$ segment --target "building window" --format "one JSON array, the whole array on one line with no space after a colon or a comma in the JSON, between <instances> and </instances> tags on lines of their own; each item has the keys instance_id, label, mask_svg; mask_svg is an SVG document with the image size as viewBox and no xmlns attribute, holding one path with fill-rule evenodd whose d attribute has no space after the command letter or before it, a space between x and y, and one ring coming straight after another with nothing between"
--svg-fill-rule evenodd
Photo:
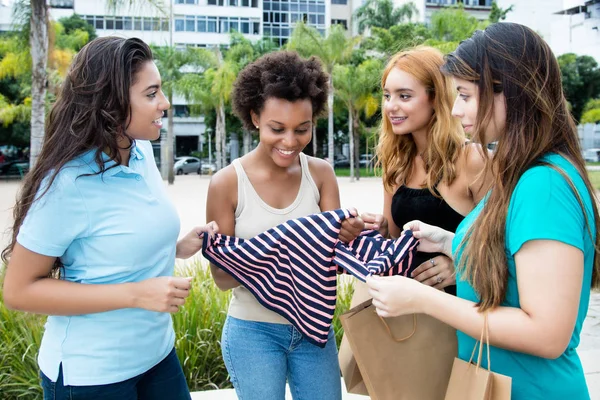
<instances>
[{"instance_id":1,"label":"building window","mask_svg":"<svg viewBox=\"0 0 600 400\"><path fill-rule=\"evenodd\" d=\"M74 0L50 0L49 5L52 8L73 9L74 7Z\"/></svg>"},{"instance_id":2,"label":"building window","mask_svg":"<svg viewBox=\"0 0 600 400\"><path fill-rule=\"evenodd\" d=\"M194 32L195 30L195 17L193 16L186 16L185 21L185 31L188 32Z\"/></svg>"},{"instance_id":3,"label":"building window","mask_svg":"<svg viewBox=\"0 0 600 400\"><path fill-rule=\"evenodd\" d=\"M347 24L347 20L343 19L332 19L331 21L331 25L342 25L346 30L348 29Z\"/></svg>"},{"instance_id":4,"label":"building window","mask_svg":"<svg viewBox=\"0 0 600 400\"><path fill-rule=\"evenodd\" d=\"M132 17L123 17L123 29L126 30L132 30L133 28L133 21Z\"/></svg>"},{"instance_id":5,"label":"building window","mask_svg":"<svg viewBox=\"0 0 600 400\"><path fill-rule=\"evenodd\" d=\"M95 29L104 29L104 17L102 16L96 16L95 21Z\"/></svg>"},{"instance_id":6,"label":"building window","mask_svg":"<svg viewBox=\"0 0 600 400\"><path fill-rule=\"evenodd\" d=\"M216 33L217 31L217 18L215 17L208 17L207 20L207 32L212 33Z\"/></svg>"},{"instance_id":7,"label":"building window","mask_svg":"<svg viewBox=\"0 0 600 400\"><path fill-rule=\"evenodd\" d=\"M110 18L111 17L106 17L105 24L105 29L110 30L114 30L114 19Z\"/></svg>"},{"instance_id":8,"label":"building window","mask_svg":"<svg viewBox=\"0 0 600 400\"><path fill-rule=\"evenodd\" d=\"M332 4L337 5L345 5L347 4L347 0L332 0Z\"/></svg>"},{"instance_id":9,"label":"building window","mask_svg":"<svg viewBox=\"0 0 600 400\"><path fill-rule=\"evenodd\" d=\"M183 19L181 18L176 18L175 21L175 31L178 32L184 31L185 23Z\"/></svg>"},{"instance_id":10,"label":"building window","mask_svg":"<svg viewBox=\"0 0 600 400\"><path fill-rule=\"evenodd\" d=\"M139 31L143 30L142 29L142 18L140 17L134 17L134 30Z\"/></svg>"}]
</instances>

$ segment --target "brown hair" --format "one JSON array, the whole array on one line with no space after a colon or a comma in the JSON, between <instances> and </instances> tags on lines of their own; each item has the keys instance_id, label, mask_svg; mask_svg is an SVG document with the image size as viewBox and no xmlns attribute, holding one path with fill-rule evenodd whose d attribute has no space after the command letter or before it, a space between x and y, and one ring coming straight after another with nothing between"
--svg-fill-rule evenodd
<instances>
[{"instance_id":1,"label":"brown hair","mask_svg":"<svg viewBox=\"0 0 600 400\"><path fill-rule=\"evenodd\" d=\"M478 86L479 96L478 115L474 130L474 138L483 144L485 138L485 129L493 118L494 94L503 93L506 99L506 127L492 157L486 160L494 176L493 188L480 214L465 236L459 248L464 252L457 264L480 297L479 305L482 311L500 305L505 298L508 278L507 261L505 250L505 233L508 208L512 194L522 174L533 166L541 165L541 157L549 153L560 153L573 162L585 183L592 201L593 215L588 215L583 209L590 235L592 220L597 228L600 223L594 190L587 175L580 150L576 127L567 106L562 87L560 70L557 61L549 47L538 34L524 26L512 23L491 24L485 31L476 31L471 38L461 43L455 52L447 56L443 71L452 76L473 82ZM600 259L595 256L592 277L592 287L599 287ZM597 249L600 243L600 237L596 235L595 244ZM478 240L468 240L470 236Z\"/></svg>"},{"instance_id":2,"label":"brown hair","mask_svg":"<svg viewBox=\"0 0 600 400\"><path fill-rule=\"evenodd\" d=\"M426 89L433 104L434 112L428 125L428 147L425 154L427 176L426 185L433 194L438 196L434 189L436 184L443 182L449 185L453 182L457 174L455 165L460 156L465 141L465 137L457 119L452 116L452 107L455 91L452 86L451 79L443 75L440 70L444 60L441 52L431 47L420 46L413 49L401 52L393 56L388 63L383 73L381 84L383 90L389 73L396 67L414 76ZM411 135L395 135L387 115L383 113L380 129L380 136L377 148L378 161L382 166L384 187L390 193L399 182L404 183L412 174L413 159L417 154L416 145Z\"/></svg>"},{"instance_id":3,"label":"brown hair","mask_svg":"<svg viewBox=\"0 0 600 400\"><path fill-rule=\"evenodd\" d=\"M2 251L2 259L6 264L15 245L19 229L32 204L44 196L65 164L88 151L95 150L95 161L99 167L99 174L107 170L102 154L106 149L116 163L111 168L121 164L121 156L119 151L118 138L124 136L134 143L126 134L128 119L131 112L129 89L135 82L135 76L144 63L153 61L151 49L141 39L127 39L115 37L106 37L93 40L81 49L74 59L63 84L58 97L51 109L46 122L46 131L43 145L38 160L25 178L14 208L14 220L11 243ZM53 272L62 266L57 258Z\"/></svg>"}]
</instances>

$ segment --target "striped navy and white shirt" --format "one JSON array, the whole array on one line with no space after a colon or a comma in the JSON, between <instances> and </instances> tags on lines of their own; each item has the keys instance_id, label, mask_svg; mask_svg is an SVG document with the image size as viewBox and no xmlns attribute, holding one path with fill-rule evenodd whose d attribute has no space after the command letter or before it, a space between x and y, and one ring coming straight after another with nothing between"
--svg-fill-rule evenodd
<instances>
[{"instance_id":1,"label":"striped navy and white shirt","mask_svg":"<svg viewBox=\"0 0 600 400\"><path fill-rule=\"evenodd\" d=\"M205 233L203 245L203 254L211 263L227 272L250 291L262 305L284 317L300 331L311 342L321 347L325 346L335 309L337 273L349 273L363 281L370 275L391 275L406 274L416 252L418 242L409 230L394 240L386 240L377 231L365 231L348 245L338 239L342 221L352 216L348 210L338 209L288 221L247 240L219 234L212 238Z\"/></svg>"}]
</instances>

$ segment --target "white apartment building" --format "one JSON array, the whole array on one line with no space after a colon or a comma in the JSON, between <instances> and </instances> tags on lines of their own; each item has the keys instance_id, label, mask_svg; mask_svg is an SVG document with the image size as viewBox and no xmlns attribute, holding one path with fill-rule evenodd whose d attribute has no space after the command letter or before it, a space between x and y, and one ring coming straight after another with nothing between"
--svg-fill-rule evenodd
<instances>
[{"instance_id":1,"label":"white apartment building","mask_svg":"<svg viewBox=\"0 0 600 400\"><path fill-rule=\"evenodd\" d=\"M485 20L489 18L492 2L494 0L393 0L399 6L412 2L416 7L418 11L418 15L412 20L429 24L431 20L432 14L446 7L462 4L465 11L479 20ZM520 0L512 0L516 2Z\"/></svg>"},{"instance_id":2,"label":"white apartment building","mask_svg":"<svg viewBox=\"0 0 600 400\"><path fill-rule=\"evenodd\" d=\"M506 21L520 23L531 28L540 34L549 44L556 56L567 53L574 53L578 55L589 55L593 57L600 63L600 0L498 0L498 4L503 8L513 5L513 11L508 13Z\"/></svg>"}]
</instances>

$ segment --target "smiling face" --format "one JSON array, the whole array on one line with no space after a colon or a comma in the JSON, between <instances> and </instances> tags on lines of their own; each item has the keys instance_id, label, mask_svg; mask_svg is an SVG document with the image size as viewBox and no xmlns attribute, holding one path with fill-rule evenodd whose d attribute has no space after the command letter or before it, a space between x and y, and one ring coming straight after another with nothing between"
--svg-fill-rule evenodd
<instances>
[{"instance_id":1,"label":"smiling face","mask_svg":"<svg viewBox=\"0 0 600 400\"><path fill-rule=\"evenodd\" d=\"M458 94L452 110L452 115L460 119L462 125L464 130L467 135L472 135L477 122L479 105L479 88L474 82L458 78L454 78ZM494 94L493 109L493 115L487 126L483 127L484 131L484 136L482 139L483 144L488 144L500 139L504 131L506 123L506 108L505 97L502 93Z\"/></svg>"},{"instance_id":2,"label":"smiling face","mask_svg":"<svg viewBox=\"0 0 600 400\"><path fill-rule=\"evenodd\" d=\"M312 104L309 99L298 100L293 102L280 98L270 97L265 101L263 109L259 116L252 112L252 120L255 126L258 126L260 142L259 149L265 153L279 167L286 168L293 164L302 150L308 145L312 136L312 123L313 113Z\"/></svg>"},{"instance_id":3,"label":"smiling face","mask_svg":"<svg viewBox=\"0 0 600 400\"><path fill-rule=\"evenodd\" d=\"M161 79L160 74L154 62L149 61L145 63L136 74L134 83L129 90L131 113L127 123L127 133L131 138L141 140L157 140L160 136L160 130L162 127L162 119L165 110L169 108L170 104L161 89Z\"/></svg>"},{"instance_id":4,"label":"smiling face","mask_svg":"<svg viewBox=\"0 0 600 400\"><path fill-rule=\"evenodd\" d=\"M398 68L393 68L388 75L383 89L384 95L384 103L383 107L385 116L390 121L394 134L401 135L418 132L426 130L433 114L433 109L429 94L423 84L412 75Z\"/></svg>"}]
</instances>

